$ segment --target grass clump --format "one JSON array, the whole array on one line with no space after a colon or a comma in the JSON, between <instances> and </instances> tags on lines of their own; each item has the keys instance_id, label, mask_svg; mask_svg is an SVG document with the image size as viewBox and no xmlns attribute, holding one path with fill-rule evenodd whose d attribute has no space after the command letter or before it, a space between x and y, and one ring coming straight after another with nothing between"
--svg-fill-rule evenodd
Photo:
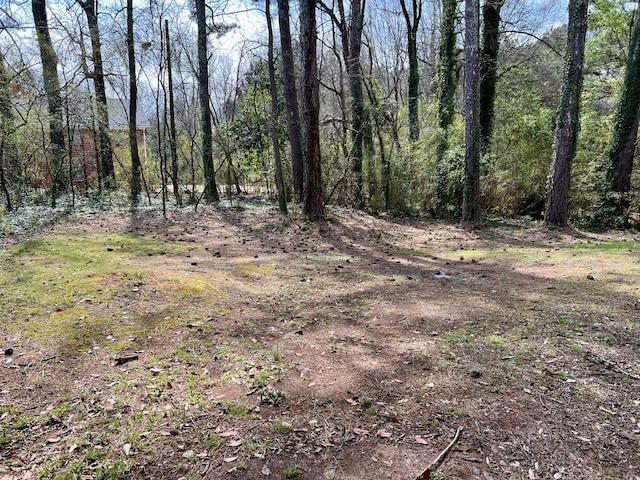
<instances>
[{"instance_id":1,"label":"grass clump","mask_svg":"<svg viewBox=\"0 0 640 480\"><path fill-rule=\"evenodd\" d=\"M293 428L291 424L286 422L275 422L272 426L274 432L281 435L285 435L291 432Z\"/></svg>"},{"instance_id":2,"label":"grass clump","mask_svg":"<svg viewBox=\"0 0 640 480\"><path fill-rule=\"evenodd\" d=\"M301 467L297 465L289 465L284 471L284 478L289 479L298 479L302 477L303 471Z\"/></svg>"}]
</instances>

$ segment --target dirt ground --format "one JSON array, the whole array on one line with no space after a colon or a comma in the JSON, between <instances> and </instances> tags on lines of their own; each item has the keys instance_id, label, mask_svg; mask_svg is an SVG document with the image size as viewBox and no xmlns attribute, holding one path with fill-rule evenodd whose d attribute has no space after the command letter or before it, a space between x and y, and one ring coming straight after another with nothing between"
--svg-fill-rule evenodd
<instances>
[{"instance_id":1,"label":"dirt ground","mask_svg":"<svg viewBox=\"0 0 640 480\"><path fill-rule=\"evenodd\" d=\"M332 210L325 221L314 225L295 215L285 219L270 209L245 207L171 213L168 221L152 210L128 215L98 214L73 217L26 240L8 242L1 253L0 351L0 479L264 479L412 479L422 472L462 428L461 437L440 469L439 479L640 479L640 248L638 232L599 235L572 230L550 230L508 221L469 231L448 223L371 216L351 210Z\"/></svg>"}]
</instances>

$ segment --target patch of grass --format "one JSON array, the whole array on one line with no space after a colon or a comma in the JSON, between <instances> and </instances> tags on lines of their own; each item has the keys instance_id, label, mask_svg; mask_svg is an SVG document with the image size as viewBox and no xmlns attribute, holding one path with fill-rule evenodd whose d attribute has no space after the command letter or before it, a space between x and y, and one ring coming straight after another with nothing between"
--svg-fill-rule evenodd
<instances>
[{"instance_id":1,"label":"patch of grass","mask_svg":"<svg viewBox=\"0 0 640 480\"><path fill-rule=\"evenodd\" d=\"M471 329L459 329L457 330L453 330L446 333L443 337L444 342L454 345L461 344L469 342L470 338L476 335L469 330Z\"/></svg>"},{"instance_id":2,"label":"patch of grass","mask_svg":"<svg viewBox=\"0 0 640 480\"><path fill-rule=\"evenodd\" d=\"M135 461L126 459L128 460L118 460L110 465L100 467L95 471L95 480L120 480L128 478L128 473L135 464Z\"/></svg>"},{"instance_id":3,"label":"patch of grass","mask_svg":"<svg viewBox=\"0 0 640 480\"><path fill-rule=\"evenodd\" d=\"M253 416L253 407L247 405L243 403L231 401L226 401L221 404L224 412L232 417L237 418L249 418Z\"/></svg>"},{"instance_id":4,"label":"patch of grass","mask_svg":"<svg viewBox=\"0 0 640 480\"><path fill-rule=\"evenodd\" d=\"M240 459L236 461L234 465L238 470L247 470L249 467L249 463L247 460L243 459Z\"/></svg>"},{"instance_id":5,"label":"patch of grass","mask_svg":"<svg viewBox=\"0 0 640 480\"><path fill-rule=\"evenodd\" d=\"M261 277L272 274L276 269L276 267L272 265L264 265L256 264L252 262L248 261L243 261L235 267L233 271L235 275L242 277L250 278L254 278Z\"/></svg>"},{"instance_id":6,"label":"patch of grass","mask_svg":"<svg viewBox=\"0 0 640 480\"><path fill-rule=\"evenodd\" d=\"M618 241L605 241L593 242L579 243L574 245L573 248L578 249L599 250L597 251L617 253L623 251L640 251L640 242L629 240L620 240Z\"/></svg>"},{"instance_id":7,"label":"patch of grass","mask_svg":"<svg viewBox=\"0 0 640 480\"><path fill-rule=\"evenodd\" d=\"M202 365L206 363L201 357L188 346L181 346L172 350L170 354L172 356L178 361L193 366Z\"/></svg>"},{"instance_id":8,"label":"patch of grass","mask_svg":"<svg viewBox=\"0 0 640 480\"><path fill-rule=\"evenodd\" d=\"M16 421L11 424L11 427L16 430L22 430L28 427L33 421L32 417L26 416L20 416Z\"/></svg>"},{"instance_id":9,"label":"patch of grass","mask_svg":"<svg viewBox=\"0 0 640 480\"><path fill-rule=\"evenodd\" d=\"M507 339L505 337L498 335L492 334L487 337L486 340L488 344L489 345L493 347L502 347L507 343Z\"/></svg>"},{"instance_id":10,"label":"patch of grass","mask_svg":"<svg viewBox=\"0 0 640 480\"><path fill-rule=\"evenodd\" d=\"M207 450L214 451L221 447L225 444L225 440L221 437L217 435L213 435L205 440L204 444Z\"/></svg>"},{"instance_id":11,"label":"patch of grass","mask_svg":"<svg viewBox=\"0 0 640 480\"><path fill-rule=\"evenodd\" d=\"M561 380L566 381L573 379L573 377L571 373L565 370L562 370L558 372L558 375Z\"/></svg>"},{"instance_id":12,"label":"patch of grass","mask_svg":"<svg viewBox=\"0 0 640 480\"><path fill-rule=\"evenodd\" d=\"M254 455L264 455L268 450L272 448L272 442L268 440L259 440L255 440L247 443L246 446L248 452Z\"/></svg>"},{"instance_id":13,"label":"patch of grass","mask_svg":"<svg viewBox=\"0 0 640 480\"><path fill-rule=\"evenodd\" d=\"M302 477L303 471L301 467L297 465L290 465L284 470L283 475L284 473L284 478L289 479L298 479Z\"/></svg>"},{"instance_id":14,"label":"patch of grass","mask_svg":"<svg viewBox=\"0 0 640 480\"><path fill-rule=\"evenodd\" d=\"M11 443L11 438L7 435L4 435L0 436L0 449L4 449L3 448Z\"/></svg>"},{"instance_id":15,"label":"patch of grass","mask_svg":"<svg viewBox=\"0 0 640 480\"><path fill-rule=\"evenodd\" d=\"M272 349L271 355L274 362L279 362L283 359L282 358L279 346L278 344L275 344Z\"/></svg>"},{"instance_id":16,"label":"patch of grass","mask_svg":"<svg viewBox=\"0 0 640 480\"><path fill-rule=\"evenodd\" d=\"M101 460L105 456L105 452L103 450L99 449L91 449L84 454L84 461L89 464L93 464L96 463Z\"/></svg>"},{"instance_id":17,"label":"patch of grass","mask_svg":"<svg viewBox=\"0 0 640 480\"><path fill-rule=\"evenodd\" d=\"M264 389L260 394L260 403L265 405L278 406L284 401L286 397L286 393L281 390L270 390Z\"/></svg>"},{"instance_id":18,"label":"patch of grass","mask_svg":"<svg viewBox=\"0 0 640 480\"><path fill-rule=\"evenodd\" d=\"M291 424L286 422L275 422L272 426L274 432L281 435L285 435L291 432L293 428Z\"/></svg>"}]
</instances>

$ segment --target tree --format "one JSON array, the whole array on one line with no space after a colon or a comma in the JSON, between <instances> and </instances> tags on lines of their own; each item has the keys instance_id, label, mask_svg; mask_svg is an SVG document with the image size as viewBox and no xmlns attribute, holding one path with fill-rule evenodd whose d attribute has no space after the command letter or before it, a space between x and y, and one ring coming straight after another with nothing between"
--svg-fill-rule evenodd
<instances>
[{"instance_id":1,"label":"tree","mask_svg":"<svg viewBox=\"0 0 640 480\"><path fill-rule=\"evenodd\" d=\"M271 135L274 155L275 169L275 180L278 196L278 202L281 213L287 214L287 204L280 150L279 129L279 112L278 91L275 72L274 49L274 39L271 14L270 9L270 0L265 0L265 11L268 33L268 68L271 98Z\"/></svg>"},{"instance_id":2,"label":"tree","mask_svg":"<svg viewBox=\"0 0 640 480\"><path fill-rule=\"evenodd\" d=\"M545 214L545 225L566 226L568 217L569 193L572 163L576 152L577 140L580 123L580 104L583 82L584 55L587 24L588 0L569 0L568 11L569 16L567 30L567 49L566 49L561 100L557 115L554 151L554 157L549 178L548 199Z\"/></svg>"},{"instance_id":3,"label":"tree","mask_svg":"<svg viewBox=\"0 0 640 480\"><path fill-rule=\"evenodd\" d=\"M443 151L446 149L446 139L448 129L452 123L455 110L454 97L457 86L456 71L455 72L456 60L456 34L455 29L456 15L456 11L458 0L443 0L443 4L441 22L441 34L439 48L439 62L438 75L439 97L438 101L439 111L439 122L440 128L444 130L445 141Z\"/></svg>"},{"instance_id":4,"label":"tree","mask_svg":"<svg viewBox=\"0 0 640 480\"><path fill-rule=\"evenodd\" d=\"M409 130L409 141L413 142L418 140L420 135L420 129L418 105L419 96L420 80L418 61L417 36L422 13L423 0L412 0L411 16L408 9L406 0L399 0L405 20L407 31L407 46L409 62L408 87Z\"/></svg>"},{"instance_id":5,"label":"tree","mask_svg":"<svg viewBox=\"0 0 640 480\"><path fill-rule=\"evenodd\" d=\"M208 66L207 41L207 29L205 5L205 0L195 0L196 9L197 25L198 61L198 91L202 129L202 157L205 181L204 194L205 200L209 202L219 202L219 197L215 177L215 170L213 161L212 142L212 130L211 113L209 105L210 100Z\"/></svg>"},{"instance_id":6,"label":"tree","mask_svg":"<svg viewBox=\"0 0 640 480\"><path fill-rule=\"evenodd\" d=\"M8 164L10 169L17 156L16 148L14 140L15 121L11 96L10 91L10 78L6 69L4 55L0 49L0 188L5 197L6 207L7 211L11 211L13 208L6 175L4 165Z\"/></svg>"},{"instance_id":7,"label":"tree","mask_svg":"<svg viewBox=\"0 0 640 480\"><path fill-rule=\"evenodd\" d=\"M482 47L480 55L480 118L479 116L482 153L487 153L490 147L491 136L493 131L497 74L497 64L500 42L500 13L505 0L486 0L483 9Z\"/></svg>"},{"instance_id":8,"label":"tree","mask_svg":"<svg viewBox=\"0 0 640 480\"><path fill-rule=\"evenodd\" d=\"M112 146L109 134L109 119L102 56L102 47L97 14L98 0L76 0L85 13L89 30L92 48L93 68L91 75L94 85L96 98L99 147L98 152L99 158L98 165L101 171L100 178L105 188L110 190L115 188L115 177Z\"/></svg>"},{"instance_id":9,"label":"tree","mask_svg":"<svg viewBox=\"0 0 640 480\"><path fill-rule=\"evenodd\" d=\"M362 33L364 22L364 15L366 0L350 0L350 17L348 45L349 54L346 60L352 101L352 138L353 144L352 148L353 166L356 183L356 205L359 207L363 206L363 159L364 135L366 116L364 105L362 77L360 69L360 58L362 42Z\"/></svg>"},{"instance_id":10,"label":"tree","mask_svg":"<svg viewBox=\"0 0 640 480\"><path fill-rule=\"evenodd\" d=\"M55 208L56 199L59 193L66 189L67 185L64 176L64 162L66 154L64 135L64 125L62 111L62 102L58 72L58 58L52 44L48 24L46 0L32 0L32 10L35 24L43 71L44 84L48 103L49 123L49 134L51 145L52 169L52 183L51 188L52 204Z\"/></svg>"},{"instance_id":11,"label":"tree","mask_svg":"<svg viewBox=\"0 0 640 480\"><path fill-rule=\"evenodd\" d=\"M295 68L294 57L291 38L290 25L289 0L278 0L278 13L283 69L285 101L287 109L289 133L289 137L291 148L293 183L294 191L299 202L303 201L304 180L303 167L302 133L301 131L295 74Z\"/></svg>"},{"instance_id":12,"label":"tree","mask_svg":"<svg viewBox=\"0 0 640 480\"><path fill-rule=\"evenodd\" d=\"M127 0L126 10L127 20L127 34L126 38L128 59L129 81L129 112L128 129L129 143L131 155L131 165L132 169L131 173L130 194L133 207L138 203L141 190L141 164L138 147L137 134L137 85L134 42L133 25L133 0Z\"/></svg>"},{"instance_id":13,"label":"tree","mask_svg":"<svg viewBox=\"0 0 640 480\"><path fill-rule=\"evenodd\" d=\"M172 54L168 20L165 20L166 59L168 83L169 111L169 140L171 157L172 161L171 166L171 177L174 196L178 206L182 206L182 197L180 193L180 188L178 176L177 134L176 132L175 105L172 66Z\"/></svg>"},{"instance_id":14,"label":"tree","mask_svg":"<svg viewBox=\"0 0 640 480\"><path fill-rule=\"evenodd\" d=\"M636 146L640 116L640 12L636 11L630 38L624 81L620 98L618 102L615 117L613 140L609 152L609 163L605 187L606 189L604 203L607 209L615 216L624 216L629 206L628 194L631 187L631 176Z\"/></svg>"},{"instance_id":15,"label":"tree","mask_svg":"<svg viewBox=\"0 0 640 480\"><path fill-rule=\"evenodd\" d=\"M304 194L303 211L310 220L319 220L324 214L324 206L322 196L322 182L320 156L319 106L319 84L317 68L317 39L315 6L317 0L300 0L300 18L301 26L300 35L302 66L302 112L304 147Z\"/></svg>"},{"instance_id":16,"label":"tree","mask_svg":"<svg viewBox=\"0 0 640 480\"><path fill-rule=\"evenodd\" d=\"M355 178L355 202L358 207L363 206L363 180L364 140L368 122L364 102L363 85L360 62L366 0L350 0L349 20L346 19L344 0L337 0L338 15L323 1L318 2L324 12L328 14L339 32L342 46L342 54L348 80L351 103L351 135L352 143L350 153L353 174Z\"/></svg>"},{"instance_id":17,"label":"tree","mask_svg":"<svg viewBox=\"0 0 640 480\"><path fill-rule=\"evenodd\" d=\"M479 76L480 72L479 57L479 0L465 0L465 166L463 200L462 223L476 223L480 218L480 140L479 117Z\"/></svg>"}]
</instances>

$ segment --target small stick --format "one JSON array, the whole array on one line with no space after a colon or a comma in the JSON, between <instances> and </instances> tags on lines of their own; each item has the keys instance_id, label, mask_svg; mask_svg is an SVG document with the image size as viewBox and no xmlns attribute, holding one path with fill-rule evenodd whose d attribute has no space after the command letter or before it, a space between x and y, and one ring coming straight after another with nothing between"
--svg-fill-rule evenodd
<instances>
[{"instance_id":1,"label":"small stick","mask_svg":"<svg viewBox=\"0 0 640 480\"><path fill-rule=\"evenodd\" d=\"M627 376L633 379L640 380L640 376L634 374L623 369L616 363L610 360L591 351L587 352L594 358L589 358L588 354L586 358L591 361L595 363L599 363L604 365L608 368Z\"/></svg>"},{"instance_id":2,"label":"small stick","mask_svg":"<svg viewBox=\"0 0 640 480\"><path fill-rule=\"evenodd\" d=\"M458 441L463 428L459 427L456 432L455 436L450 443L431 463L424 471L415 478L415 480L428 480L432 479L432 474L435 473L445 460Z\"/></svg>"},{"instance_id":3,"label":"small stick","mask_svg":"<svg viewBox=\"0 0 640 480\"><path fill-rule=\"evenodd\" d=\"M114 359L115 362L115 366L119 366L125 364L129 362L134 361L139 359L139 355L132 355L134 356L118 357Z\"/></svg>"}]
</instances>

